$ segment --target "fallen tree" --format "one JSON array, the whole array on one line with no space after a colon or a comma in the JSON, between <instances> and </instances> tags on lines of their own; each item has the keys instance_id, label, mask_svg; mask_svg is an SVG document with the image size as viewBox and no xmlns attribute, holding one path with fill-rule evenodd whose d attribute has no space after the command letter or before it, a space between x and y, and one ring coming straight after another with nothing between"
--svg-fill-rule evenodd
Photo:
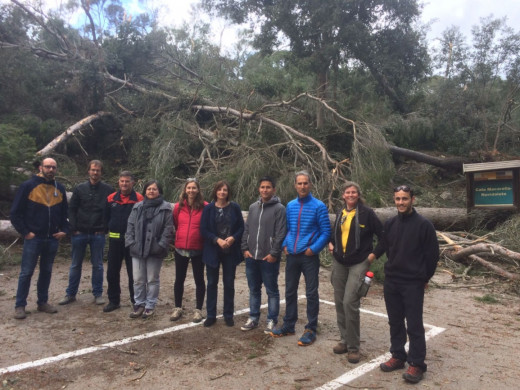
<instances>
[{"instance_id":1,"label":"fallen tree","mask_svg":"<svg viewBox=\"0 0 520 390\"><path fill-rule=\"evenodd\" d=\"M509 260L518 267L518 261L520 261L520 253L509 250L495 243L487 242L485 237L477 237L471 240L463 236L441 232L436 233L441 243L442 255L449 259L459 263L465 262L470 263L469 267L471 267L472 263L476 262L500 276L516 281L520 280L520 274L518 272L511 272L494 263L505 259ZM484 256L489 257L489 260L483 258ZM464 271L463 275L468 273Z\"/></svg>"},{"instance_id":2,"label":"fallen tree","mask_svg":"<svg viewBox=\"0 0 520 390\"><path fill-rule=\"evenodd\" d=\"M444 169L453 171L462 173L463 163L467 162L461 158L456 157L446 158L441 158L432 156L419 152L391 145L389 145L389 149L392 154L409 158L416 161L439 167Z\"/></svg>"}]
</instances>

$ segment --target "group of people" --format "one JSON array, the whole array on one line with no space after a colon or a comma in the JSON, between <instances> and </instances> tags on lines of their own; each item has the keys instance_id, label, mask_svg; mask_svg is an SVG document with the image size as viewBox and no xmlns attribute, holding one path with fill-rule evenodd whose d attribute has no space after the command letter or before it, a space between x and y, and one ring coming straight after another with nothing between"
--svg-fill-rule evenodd
<instances>
[{"instance_id":1,"label":"group of people","mask_svg":"<svg viewBox=\"0 0 520 390\"><path fill-rule=\"evenodd\" d=\"M311 194L312 185L309 173L301 170L293 177L297 196L284 207L276 194L276 181L270 176L262 177L258 183L259 199L250 206L245 224L239 204L233 202L230 184L223 180L216 182L211 194L211 203L205 202L197 178L186 179L178 202L173 205L163 199L163 189L155 179L145 183L142 195L133 190L135 179L129 171L120 172L117 192L101 181L104 165L97 159L88 164L88 180L75 188L69 206L64 187L55 180L57 162L47 157L39 167L39 173L20 186L11 210L11 223L25 239L15 307L15 319L25 319L30 282L39 257L40 271L37 286L37 311L56 313L57 309L48 303L48 290L59 239L71 234L72 256L68 286L60 306L76 301L86 247L90 246L93 302L99 305L106 303L103 297L103 251L108 233L108 302L102 311L110 312L120 308L120 272L124 259L128 276L128 287L133 306L130 318L153 317L158 298L161 265L173 242L175 259L174 308L169 320L176 321L184 315L182 302L188 266L191 261L196 290L196 305L192 320L209 327L216 323L219 274L222 267L223 293L223 318L227 326L234 326L235 273L237 265L245 259L250 305L249 317L240 330L247 331L257 328L260 322L261 290L264 284L268 300L267 319L264 332L274 337L294 335L298 316L298 287L302 273L305 283L307 323L297 345L308 346L316 341L319 309L319 254L327 245L334 258L331 279L341 341L332 349L335 354L347 354L347 360L354 364L360 362L360 304L364 277L372 262L386 252L384 295L390 326L391 358L379 367L387 372L410 366L402 377L412 383L420 382L427 367L425 363L426 347L422 315L425 289L436 268L440 250L433 225L415 211L413 190L407 186L394 187L394 200L399 214L382 225L372 209L363 203L359 184L347 182L342 191L343 205L331 227L327 206ZM280 308L278 278L282 253L286 255L285 276L286 312L281 326L277 326ZM206 316L201 312L206 297ZM404 349L408 334L409 352ZM374 235L378 242L374 248Z\"/></svg>"}]
</instances>

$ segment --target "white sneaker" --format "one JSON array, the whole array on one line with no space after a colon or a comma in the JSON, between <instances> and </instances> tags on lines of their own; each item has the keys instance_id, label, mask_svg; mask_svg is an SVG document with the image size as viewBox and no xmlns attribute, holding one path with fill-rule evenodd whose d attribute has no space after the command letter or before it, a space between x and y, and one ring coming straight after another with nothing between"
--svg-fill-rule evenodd
<instances>
[{"instance_id":1,"label":"white sneaker","mask_svg":"<svg viewBox=\"0 0 520 390\"><path fill-rule=\"evenodd\" d=\"M266 326L265 330L264 331L265 334L270 334L274 328L275 324L273 320L268 320Z\"/></svg>"},{"instance_id":2,"label":"white sneaker","mask_svg":"<svg viewBox=\"0 0 520 390\"><path fill-rule=\"evenodd\" d=\"M241 328L242 331L248 331L256 328L257 326L258 328L258 322L250 318L247 321Z\"/></svg>"},{"instance_id":3,"label":"white sneaker","mask_svg":"<svg viewBox=\"0 0 520 390\"><path fill-rule=\"evenodd\" d=\"M180 307L175 307L170 317L170 321L175 321L181 318L183 313L183 309Z\"/></svg>"},{"instance_id":4,"label":"white sneaker","mask_svg":"<svg viewBox=\"0 0 520 390\"><path fill-rule=\"evenodd\" d=\"M201 310L197 309L195 309L194 312L192 322L197 323L201 322L204 318L204 316Z\"/></svg>"}]
</instances>

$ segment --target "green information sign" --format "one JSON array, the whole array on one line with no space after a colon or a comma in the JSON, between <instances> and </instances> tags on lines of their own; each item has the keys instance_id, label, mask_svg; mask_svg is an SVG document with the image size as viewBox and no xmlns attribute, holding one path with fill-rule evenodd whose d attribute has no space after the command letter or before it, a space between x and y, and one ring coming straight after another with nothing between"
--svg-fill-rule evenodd
<instances>
[{"instance_id":1,"label":"green information sign","mask_svg":"<svg viewBox=\"0 0 520 390\"><path fill-rule=\"evenodd\" d=\"M475 187L474 198L475 196L475 206L513 206L513 180L489 180L487 181L479 181L474 183Z\"/></svg>"}]
</instances>

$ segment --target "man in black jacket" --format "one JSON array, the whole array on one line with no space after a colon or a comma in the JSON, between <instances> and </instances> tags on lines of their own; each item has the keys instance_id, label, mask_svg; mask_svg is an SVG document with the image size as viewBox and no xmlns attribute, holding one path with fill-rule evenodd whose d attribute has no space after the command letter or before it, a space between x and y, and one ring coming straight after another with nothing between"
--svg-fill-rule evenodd
<instances>
[{"instance_id":1,"label":"man in black jacket","mask_svg":"<svg viewBox=\"0 0 520 390\"><path fill-rule=\"evenodd\" d=\"M422 379L427 367L424 361L426 354L426 345L423 321L423 313L424 293L430 279L434 274L439 257L439 248L435 229L432 223L417 213L413 207L415 198L412 190L409 186L403 185L394 188L394 200L399 214L387 221L384 227L384 238L388 260L385 266L384 296L389 320L391 345L390 350L392 357L386 362L380 365L381 370L387 372L393 371L404 367L405 361L409 364L408 370L402 375L405 380L412 383L418 383ZM409 348L408 355L404 348L408 333Z\"/></svg>"},{"instance_id":2,"label":"man in black jacket","mask_svg":"<svg viewBox=\"0 0 520 390\"><path fill-rule=\"evenodd\" d=\"M109 242L107 272L108 291L107 292L109 302L103 309L104 312L110 312L119 308L121 291L120 284L120 274L123 258L125 262L128 277L128 286L130 295L130 299L134 304L134 291L133 284L132 259L129 250L125 245L125 235L127 228L127 224L130 213L134 205L143 200L143 196L132 189L135 182L133 174L127 170L120 173L118 182L119 190L109 195L107 199L106 218L108 222L109 236Z\"/></svg>"},{"instance_id":3,"label":"man in black jacket","mask_svg":"<svg viewBox=\"0 0 520 390\"><path fill-rule=\"evenodd\" d=\"M30 287L31 279L39 259L40 259L39 274L37 285L37 309L42 312L49 313L57 313L56 308L48 303L48 291L51 279L53 262L58 248L59 240L69 232L69 225L67 219L67 199L65 189L61 184L55 181L55 177L57 170L57 162L51 158L46 158L38 167L39 173L20 185L12 205L10 216L12 224L18 232L24 237L24 241L20 272L15 307L15 319L26 319L25 308Z\"/></svg>"},{"instance_id":4,"label":"man in black jacket","mask_svg":"<svg viewBox=\"0 0 520 390\"><path fill-rule=\"evenodd\" d=\"M75 301L81 279L82 267L87 245L89 245L90 249L92 268L92 292L94 296L94 303L100 305L106 303L102 297L103 289L103 254L107 229L105 215L106 200L109 194L113 192L113 188L101 181L103 165L100 160L92 160L88 166L89 180L76 187L71 198L69 208L69 219L72 234L71 238L72 250L72 261L69 273L69 283L66 291L66 295L58 304L64 305Z\"/></svg>"}]
</instances>

